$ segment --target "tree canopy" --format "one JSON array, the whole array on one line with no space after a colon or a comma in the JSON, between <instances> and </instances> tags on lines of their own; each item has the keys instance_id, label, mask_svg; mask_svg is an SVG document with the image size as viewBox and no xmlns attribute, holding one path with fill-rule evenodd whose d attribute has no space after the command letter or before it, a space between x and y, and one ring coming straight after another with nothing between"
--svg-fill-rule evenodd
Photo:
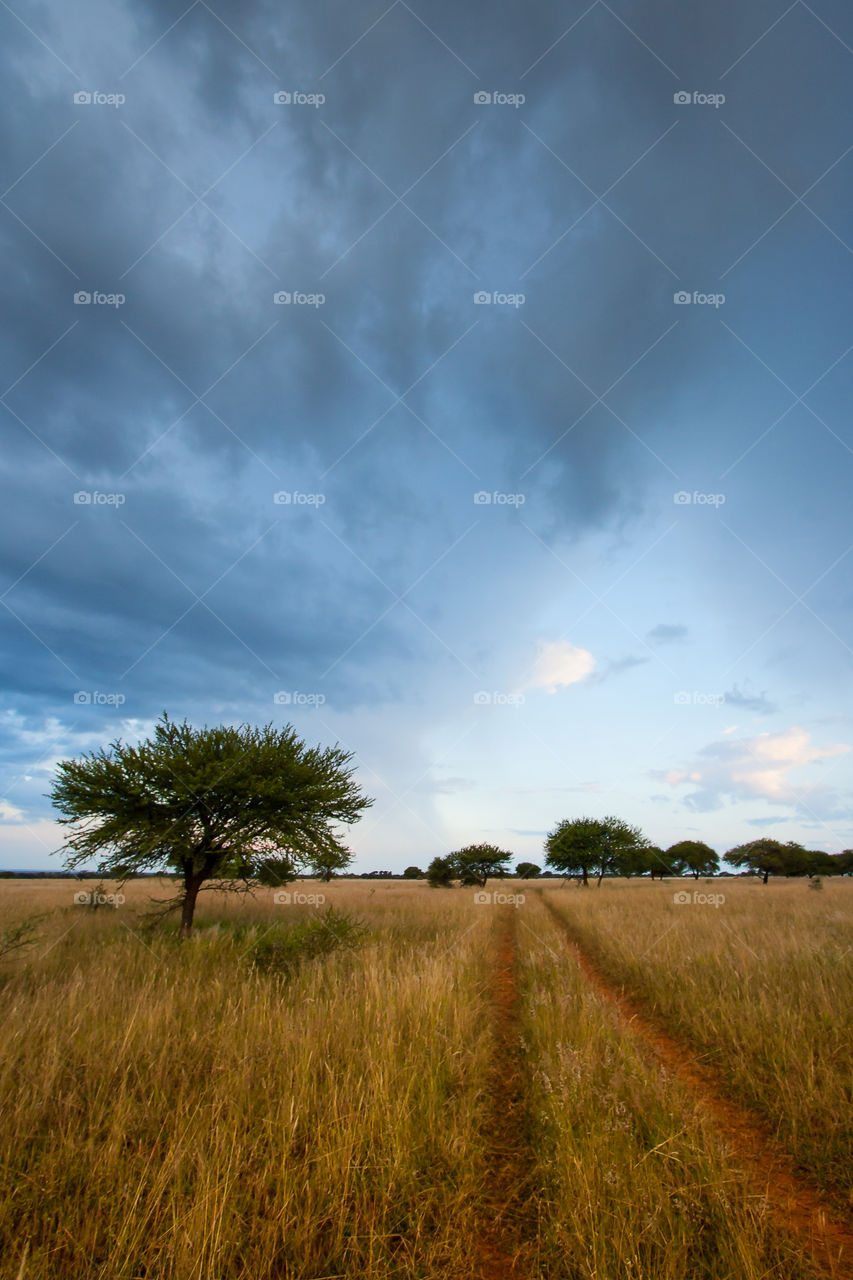
<instances>
[{"instance_id":1,"label":"tree canopy","mask_svg":"<svg viewBox=\"0 0 853 1280\"><path fill-rule=\"evenodd\" d=\"M672 845L666 850L665 859L678 870L673 873L680 874L688 870L696 879L701 875L714 875L719 869L719 858L715 851L704 842L693 840L683 840Z\"/></svg>"},{"instance_id":2,"label":"tree canopy","mask_svg":"<svg viewBox=\"0 0 853 1280\"><path fill-rule=\"evenodd\" d=\"M584 885L588 886L589 874L597 871L599 886L604 874L620 872L626 862L635 859L636 854L651 847L638 827L633 826L614 816L608 816L602 819L583 817L559 822L546 839L547 865L565 874L579 877Z\"/></svg>"},{"instance_id":3,"label":"tree canopy","mask_svg":"<svg viewBox=\"0 0 853 1280\"><path fill-rule=\"evenodd\" d=\"M182 935L189 935L199 891L205 883L224 874L250 881L273 859L285 875L288 867L303 866L324 874L347 865L351 857L332 825L354 823L371 803L352 778L352 754L338 747L308 747L291 726L192 728L187 722L177 723L163 713L152 738L136 746L115 741L110 747L60 764L51 793L52 804L64 815L58 820L69 827L66 866L72 869L99 856L99 871L108 874L170 869L181 877Z\"/></svg>"},{"instance_id":4,"label":"tree canopy","mask_svg":"<svg viewBox=\"0 0 853 1280\"><path fill-rule=\"evenodd\" d=\"M483 842L466 846L450 854L449 859L457 876L463 885L476 885L483 887L490 876L501 876L505 874L512 854L502 850L491 844Z\"/></svg>"}]
</instances>

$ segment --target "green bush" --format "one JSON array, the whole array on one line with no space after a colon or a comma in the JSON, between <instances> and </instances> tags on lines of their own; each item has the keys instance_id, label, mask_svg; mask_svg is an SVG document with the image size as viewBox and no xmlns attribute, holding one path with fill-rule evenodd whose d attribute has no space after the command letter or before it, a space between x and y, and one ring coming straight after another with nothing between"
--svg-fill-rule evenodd
<instances>
[{"instance_id":1,"label":"green bush","mask_svg":"<svg viewBox=\"0 0 853 1280\"><path fill-rule=\"evenodd\" d=\"M345 948L354 949L362 943L368 931L367 926L347 913L330 906L326 911L307 920L285 927L278 926L262 935L248 950L247 957L255 968L265 973L291 974L305 961Z\"/></svg>"}]
</instances>

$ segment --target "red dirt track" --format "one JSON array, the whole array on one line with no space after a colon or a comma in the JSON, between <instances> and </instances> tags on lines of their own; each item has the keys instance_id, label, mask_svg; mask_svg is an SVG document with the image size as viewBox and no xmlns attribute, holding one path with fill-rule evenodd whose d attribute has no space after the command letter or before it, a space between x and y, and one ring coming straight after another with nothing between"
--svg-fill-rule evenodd
<instances>
[{"instance_id":1,"label":"red dirt track","mask_svg":"<svg viewBox=\"0 0 853 1280\"><path fill-rule=\"evenodd\" d=\"M555 907L543 896L543 903L564 934L589 985L615 1008L624 1022L652 1051L657 1059L689 1090L697 1104L713 1118L714 1124L734 1153L734 1161L746 1173L755 1191L764 1198L777 1226L800 1246L818 1268L834 1280L849 1280L853 1275L853 1229L796 1170L790 1157L779 1146L758 1117L726 1096L721 1080L699 1060L696 1054L657 1025L604 974L594 958L589 955Z\"/></svg>"}]
</instances>

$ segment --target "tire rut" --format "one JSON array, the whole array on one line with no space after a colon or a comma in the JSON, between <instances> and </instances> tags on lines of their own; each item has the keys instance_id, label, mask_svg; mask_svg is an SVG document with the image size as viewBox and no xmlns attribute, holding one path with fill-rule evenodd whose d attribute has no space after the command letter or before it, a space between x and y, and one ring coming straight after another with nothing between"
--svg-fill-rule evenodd
<instances>
[{"instance_id":1,"label":"tire rut","mask_svg":"<svg viewBox=\"0 0 853 1280\"><path fill-rule=\"evenodd\" d=\"M755 1191L765 1199L777 1227L798 1242L818 1269L833 1280L845 1280L853 1274L853 1227L841 1218L820 1192L798 1173L791 1158L767 1130L760 1117L727 1096L722 1078L701 1062L697 1054L655 1023L644 1010L620 989L601 969L554 906L543 895L542 902L563 933L576 956L580 968L592 988L615 1008L623 1021L651 1049L656 1057L688 1090L703 1110L712 1117L716 1127L732 1148L738 1165L744 1169Z\"/></svg>"},{"instance_id":2,"label":"tire rut","mask_svg":"<svg viewBox=\"0 0 853 1280\"><path fill-rule=\"evenodd\" d=\"M478 1250L480 1280L525 1280L530 1273L523 1256L530 1251L525 1241L524 1223L528 1222L532 1161L525 1134L525 1079L520 1041L520 1006L517 977L515 910L509 907L499 920L492 997L492 1054L487 1090L486 1122L483 1131L488 1173L484 1193L484 1222Z\"/></svg>"}]
</instances>

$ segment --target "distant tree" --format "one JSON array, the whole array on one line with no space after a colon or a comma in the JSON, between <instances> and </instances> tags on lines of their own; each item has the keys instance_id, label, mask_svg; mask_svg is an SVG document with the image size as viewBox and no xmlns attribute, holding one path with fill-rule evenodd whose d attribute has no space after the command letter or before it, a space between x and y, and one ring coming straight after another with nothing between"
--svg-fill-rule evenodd
<instances>
[{"instance_id":1,"label":"distant tree","mask_svg":"<svg viewBox=\"0 0 853 1280\"><path fill-rule=\"evenodd\" d=\"M256 878L260 884L267 887L278 888L282 887L296 879L299 873L294 858L285 854L277 857L267 857L259 860L256 873Z\"/></svg>"},{"instance_id":2,"label":"distant tree","mask_svg":"<svg viewBox=\"0 0 853 1280\"><path fill-rule=\"evenodd\" d=\"M346 848L328 848L317 852L312 856L311 861L312 868L317 877L324 882L329 882L339 873L345 871L352 860L352 855Z\"/></svg>"},{"instance_id":3,"label":"distant tree","mask_svg":"<svg viewBox=\"0 0 853 1280\"><path fill-rule=\"evenodd\" d=\"M525 879L535 878L541 875L541 867L531 862L520 862L515 869L516 876Z\"/></svg>"},{"instance_id":4,"label":"distant tree","mask_svg":"<svg viewBox=\"0 0 853 1280\"><path fill-rule=\"evenodd\" d=\"M841 853L830 856L835 866L835 874L848 875L853 875L853 849L849 849L841 852Z\"/></svg>"},{"instance_id":5,"label":"distant tree","mask_svg":"<svg viewBox=\"0 0 853 1280\"><path fill-rule=\"evenodd\" d=\"M687 869L696 880L701 875L706 876L715 874L719 869L719 858L715 851L702 841L684 840L670 846L664 856L666 860L671 862L680 868L678 875Z\"/></svg>"},{"instance_id":6,"label":"distant tree","mask_svg":"<svg viewBox=\"0 0 853 1280\"><path fill-rule=\"evenodd\" d=\"M418 866L408 866L403 873L403 877L407 879L423 879L425 874Z\"/></svg>"},{"instance_id":7,"label":"distant tree","mask_svg":"<svg viewBox=\"0 0 853 1280\"><path fill-rule=\"evenodd\" d=\"M641 876L648 873L651 878L672 874L671 866L666 862L664 853L660 848L650 844L646 845L639 844L633 847L626 848L621 851L615 870L620 875L629 878L636 875Z\"/></svg>"},{"instance_id":8,"label":"distant tree","mask_svg":"<svg viewBox=\"0 0 853 1280\"><path fill-rule=\"evenodd\" d=\"M548 835L545 847L547 852L546 865L566 874L580 877L584 886L588 886L590 873L597 870L599 887L605 874L618 872L628 858L633 857L638 851L650 847L639 829L614 816L608 816L602 819L584 817L573 820L564 820Z\"/></svg>"},{"instance_id":9,"label":"distant tree","mask_svg":"<svg viewBox=\"0 0 853 1280\"><path fill-rule=\"evenodd\" d=\"M759 838L735 847L725 854L725 860L735 867L747 867L752 874L761 875L764 885L771 874L786 874L786 868L795 865L800 855L806 852L792 841L786 844L771 838Z\"/></svg>"},{"instance_id":10,"label":"distant tree","mask_svg":"<svg viewBox=\"0 0 853 1280\"><path fill-rule=\"evenodd\" d=\"M435 856L429 865L426 872L426 878L430 887L451 887L453 883L456 872L455 868L450 858Z\"/></svg>"},{"instance_id":11,"label":"distant tree","mask_svg":"<svg viewBox=\"0 0 853 1280\"><path fill-rule=\"evenodd\" d=\"M495 846L487 843L480 843L467 846L449 855L449 860L462 884L473 884L484 887L489 877L505 875L512 854L501 850Z\"/></svg>"},{"instance_id":12,"label":"distant tree","mask_svg":"<svg viewBox=\"0 0 853 1280\"><path fill-rule=\"evenodd\" d=\"M292 857L323 874L347 865L351 858L330 824L355 822L373 801L363 795L351 776L352 753L336 748L309 748L289 725L283 729L223 726L197 730L164 717L156 725L153 738L133 747L115 741L109 749L60 763L51 794L53 804L64 816L58 821L71 827L66 865L70 870L100 854L100 872L112 876L115 870L171 870L179 875L182 886L174 905L181 908L181 936L190 936L199 891L226 869L249 881L270 858Z\"/></svg>"}]
</instances>

